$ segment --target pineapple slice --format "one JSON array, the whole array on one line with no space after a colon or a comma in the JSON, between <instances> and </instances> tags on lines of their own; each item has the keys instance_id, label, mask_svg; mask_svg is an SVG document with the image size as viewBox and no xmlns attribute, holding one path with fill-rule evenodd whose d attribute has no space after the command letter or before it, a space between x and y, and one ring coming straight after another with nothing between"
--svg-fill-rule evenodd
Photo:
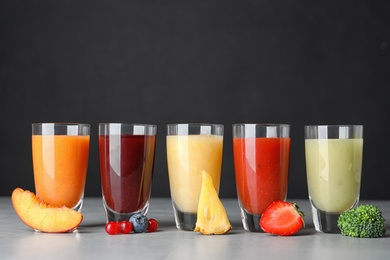
<instances>
[{"instance_id":1,"label":"pineapple slice","mask_svg":"<svg viewBox=\"0 0 390 260\"><path fill-rule=\"evenodd\" d=\"M225 208L220 200L212 182L212 179L208 172L202 170L202 183L200 196L197 213L197 219L196 226L194 231L205 235L220 234L224 234L231 230L232 228L227 216Z\"/></svg>"}]
</instances>

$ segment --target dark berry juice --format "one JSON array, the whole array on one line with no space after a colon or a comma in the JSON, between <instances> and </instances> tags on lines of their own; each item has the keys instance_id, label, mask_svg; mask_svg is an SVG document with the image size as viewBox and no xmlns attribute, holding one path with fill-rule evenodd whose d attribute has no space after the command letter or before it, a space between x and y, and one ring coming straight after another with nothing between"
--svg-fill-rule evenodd
<instances>
[{"instance_id":1,"label":"dark berry juice","mask_svg":"<svg viewBox=\"0 0 390 260\"><path fill-rule=\"evenodd\" d=\"M153 171L155 150L155 135L99 135L99 152L101 181L103 197L106 206L112 211L118 213L131 213L139 211L147 207L150 195Z\"/></svg>"}]
</instances>

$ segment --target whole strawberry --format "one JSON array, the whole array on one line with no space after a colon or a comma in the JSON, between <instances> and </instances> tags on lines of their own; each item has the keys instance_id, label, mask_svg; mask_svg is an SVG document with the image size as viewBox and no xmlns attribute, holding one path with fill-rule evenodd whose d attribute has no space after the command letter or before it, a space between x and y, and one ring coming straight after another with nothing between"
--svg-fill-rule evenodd
<instances>
[{"instance_id":1,"label":"whole strawberry","mask_svg":"<svg viewBox=\"0 0 390 260\"><path fill-rule=\"evenodd\" d=\"M303 221L304 213L300 211L296 203L291 203L279 200L272 203L271 204L262 215L259 222L261 228L264 231L271 234L283 236L287 236L292 235L298 232L304 225L304 219Z\"/></svg>"}]
</instances>

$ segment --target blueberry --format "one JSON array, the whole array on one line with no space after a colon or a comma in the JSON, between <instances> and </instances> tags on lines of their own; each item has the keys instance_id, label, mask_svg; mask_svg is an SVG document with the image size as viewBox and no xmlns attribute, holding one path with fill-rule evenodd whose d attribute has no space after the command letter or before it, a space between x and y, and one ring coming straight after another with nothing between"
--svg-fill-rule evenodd
<instances>
[{"instance_id":1,"label":"blueberry","mask_svg":"<svg viewBox=\"0 0 390 260\"><path fill-rule=\"evenodd\" d=\"M133 231L136 233L141 233L146 232L148 225L148 218L140 213L135 213L137 214L132 215L129 220L132 223L133 227Z\"/></svg>"}]
</instances>

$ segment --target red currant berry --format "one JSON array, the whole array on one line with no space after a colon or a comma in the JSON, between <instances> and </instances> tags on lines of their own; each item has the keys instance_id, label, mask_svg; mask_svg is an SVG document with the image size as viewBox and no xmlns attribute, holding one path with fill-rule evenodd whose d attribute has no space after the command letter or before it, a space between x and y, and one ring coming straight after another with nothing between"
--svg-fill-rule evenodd
<instances>
[{"instance_id":1,"label":"red currant berry","mask_svg":"<svg viewBox=\"0 0 390 260\"><path fill-rule=\"evenodd\" d=\"M152 218L148 220L148 224L147 231L150 232L155 232L158 228L158 224L157 220L156 220Z\"/></svg>"},{"instance_id":2,"label":"red currant berry","mask_svg":"<svg viewBox=\"0 0 390 260\"><path fill-rule=\"evenodd\" d=\"M115 235L120 233L120 225L119 227L118 222L111 221L107 223L105 227L106 232L110 235Z\"/></svg>"},{"instance_id":3,"label":"red currant berry","mask_svg":"<svg viewBox=\"0 0 390 260\"><path fill-rule=\"evenodd\" d=\"M120 223L120 227L122 234L130 234L133 228L131 223L128 221L123 221Z\"/></svg>"}]
</instances>

